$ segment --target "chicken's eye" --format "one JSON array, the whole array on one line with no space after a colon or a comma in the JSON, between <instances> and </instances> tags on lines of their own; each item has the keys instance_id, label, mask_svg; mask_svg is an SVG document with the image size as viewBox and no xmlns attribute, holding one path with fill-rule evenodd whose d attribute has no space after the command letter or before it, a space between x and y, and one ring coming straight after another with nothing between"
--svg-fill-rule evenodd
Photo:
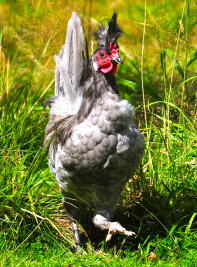
<instances>
[{"instance_id":1,"label":"chicken's eye","mask_svg":"<svg viewBox=\"0 0 197 267\"><path fill-rule=\"evenodd\" d=\"M99 53L99 54L101 58L104 58L105 56L106 55L102 52Z\"/></svg>"}]
</instances>

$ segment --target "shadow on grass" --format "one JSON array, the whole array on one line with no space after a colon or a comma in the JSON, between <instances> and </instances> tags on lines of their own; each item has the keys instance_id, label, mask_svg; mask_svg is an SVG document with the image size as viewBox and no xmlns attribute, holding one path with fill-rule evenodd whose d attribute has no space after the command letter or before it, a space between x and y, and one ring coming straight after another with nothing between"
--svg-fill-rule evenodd
<instances>
[{"instance_id":1,"label":"shadow on grass","mask_svg":"<svg viewBox=\"0 0 197 267\"><path fill-rule=\"evenodd\" d=\"M107 243L104 242L107 232L95 228L91 221L92 215L90 212L86 213L82 210L82 215L79 221L87 234L82 234L84 249L89 241L95 250L104 246L107 249L114 249L115 251L128 249L133 250L137 249L139 245L144 243L148 239L150 240L156 237L164 238L164 237L168 236L173 226L177 225L177 228L185 230L191 216L197 209L196 193L191 190L183 190L176 199L171 196L163 196L152 188L147 191L141 192L140 199L136 202L131 201L126 205L118 204L113 221L118 221L127 229L135 232L137 236L131 237L127 237L118 235L114 235L111 241ZM197 227L197 222L194 222L193 227Z\"/></svg>"}]
</instances>

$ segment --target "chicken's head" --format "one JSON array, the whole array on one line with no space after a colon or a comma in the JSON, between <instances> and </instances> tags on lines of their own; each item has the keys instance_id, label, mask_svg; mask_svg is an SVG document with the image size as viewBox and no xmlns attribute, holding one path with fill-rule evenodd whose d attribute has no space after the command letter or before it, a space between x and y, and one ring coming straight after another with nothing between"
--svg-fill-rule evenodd
<instances>
[{"instance_id":1,"label":"chicken's head","mask_svg":"<svg viewBox=\"0 0 197 267\"><path fill-rule=\"evenodd\" d=\"M114 44L110 43L109 49L107 51L103 48L97 50L93 58L93 66L96 71L100 71L104 73L104 74L111 73L109 72L115 73L117 69L117 64L122 62L121 61L119 55L119 49L117 44L116 43Z\"/></svg>"},{"instance_id":2,"label":"chicken's head","mask_svg":"<svg viewBox=\"0 0 197 267\"><path fill-rule=\"evenodd\" d=\"M117 13L114 13L111 19L108 23L108 24L107 28L102 25L99 26L99 30L96 32L94 34L98 42L98 47L93 56L93 66L96 71L100 71L105 74L112 72L112 73L116 72L117 68L117 64L122 62L121 61L119 55L119 48L117 44L117 40L119 36L120 36L122 32L117 23Z\"/></svg>"}]
</instances>

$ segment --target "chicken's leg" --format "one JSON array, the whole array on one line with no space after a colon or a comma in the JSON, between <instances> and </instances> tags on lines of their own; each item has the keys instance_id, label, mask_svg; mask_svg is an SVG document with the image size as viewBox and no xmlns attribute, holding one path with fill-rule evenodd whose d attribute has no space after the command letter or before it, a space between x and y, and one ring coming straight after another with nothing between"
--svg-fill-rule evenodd
<instances>
[{"instance_id":1,"label":"chicken's leg","mask_svg":"<svg viewBox=\"0 0 197 267\"><path fill-rule=\"evenodd\" d=\"M70 219L72 220L72 227L75 240L76 248L78 250L80 250L82 248L81 243L79 232L78 226L76 221L74 219Z\"/></svg>"},{"instance_id":2,"label":"chicken's leg","mask_svg":"<svg viewBox=\"0 0 197 267\"><path fill-rule=\"evenodd\" d=\"M62 202L64 203L64 207L65 211L68 215L69 220L71 221L73 233L75 241L77 251L78 249L79 251L82 247L80 238L79 229L77 223L77 222L74 218L71 212L70 210L69 212L68 204L67 206L66 202Z\"/></svg>"},{"instance_id":3,"label":"chicken's leg","mask_svg":"<svg viewBox=\"0 0 197 267\"><path fill-rule=\"evenodd\" d=\"M96 214L93 218L92 220L95 226L101 229L102 230L108 230L108 233L106 237L106 242L110 241L112 237L113 234L119 234L129 236L135 235L135 233L131 231L126 230L119 222L112 222L108 219L102 215L98 214Z\"/></svg>"}]
</instances>

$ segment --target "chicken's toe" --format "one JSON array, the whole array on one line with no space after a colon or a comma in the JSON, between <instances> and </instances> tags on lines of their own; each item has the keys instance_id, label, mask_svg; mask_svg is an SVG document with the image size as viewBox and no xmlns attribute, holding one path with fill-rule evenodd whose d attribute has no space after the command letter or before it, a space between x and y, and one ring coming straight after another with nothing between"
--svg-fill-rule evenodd
<instances>
[{"instance_id":1,"label":"chicken's toe","mask_svg":"<svg viewBox=\"0 0 197 267\"><path fill-rule=\"evenodd\" d=\"M135 235L135 233L131 231L126 230L120 223L116 222L112 222L109 229L108 233L106 237L106 242L110 241L112 237L113 234L119 234L129 236Z\"/></svg>"}]
</instances>

